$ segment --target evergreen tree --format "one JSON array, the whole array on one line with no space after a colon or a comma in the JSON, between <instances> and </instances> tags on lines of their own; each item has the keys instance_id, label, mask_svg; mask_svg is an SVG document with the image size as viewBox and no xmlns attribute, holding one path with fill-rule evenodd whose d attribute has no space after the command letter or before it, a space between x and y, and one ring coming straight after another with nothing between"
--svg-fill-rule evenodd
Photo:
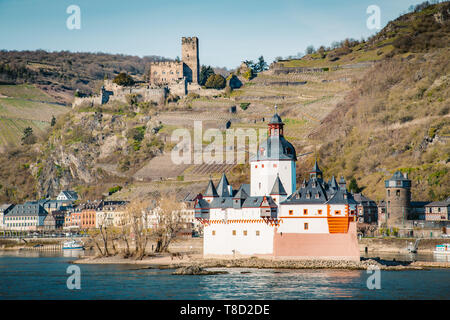
<instances>
[{"instance_id":1,"label":"evergreen tree","mask_svg":"<svg viewBox=\"0 0 450 320\"><path fill-rule=\"evenodd\" d=\"M200 74L199 77L199 82L201 86L205 85L207 81L210 76L215 74L214 71L211 66L204 66L204 64L201 68Z\"/></svg>"},{"instance_id":2,"label":"evergreen tree","mask_svg":"<svg viewBox=\"0 0 450 320\"><path fill-rule=\"evenodd\" d=\"M54 115L53 114L51 121L51 127L53 127L56 123L56 119Z\"/></svg>"}]
</instances>

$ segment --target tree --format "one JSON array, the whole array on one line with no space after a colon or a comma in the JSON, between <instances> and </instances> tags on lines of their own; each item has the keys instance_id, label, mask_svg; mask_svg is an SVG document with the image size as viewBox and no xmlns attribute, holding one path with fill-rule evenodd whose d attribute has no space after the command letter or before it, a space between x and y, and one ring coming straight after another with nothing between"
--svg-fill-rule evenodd
<instances>
[{"instance_id":1,"label":"tree","mask_svg":"<svg viewBox=\"0 0 450 320\"><path fill-rule=\"evenodd\" d=\"M321 58L324 58L325 56L325 50L324 46L321 46L318 51L319 54Z\"/></svg>"},{"instance_id":2,"label":"tree","mask_svg":"<svg viewBox=\"0 0 450 320\"><path fill-rule=\"evenodd\" d=\"M355 178L353 178L350 180L349 187L349 191L351 191L353 193L358 193L362 191L363 190L359 187Z\"/></svg>"},{"instance_id":3,"label":"tree","mask_svg":"<svg viewBox=\"0 0 450 320\"><path fill-rule=\"evenodd\" d=\"M204 64L201 68L200 74L199 77L199 81L200 85L204 86L206 82L210 76L215 74L215 73L211 66L204 66Z\"/></svg>"},{"instance_id":4,"label":"tree","mask_svg":"<svg viewBox=\"0 0 450 320\"><path fill-rule=\"evenodd\" d=\"M33 129L30 127L26 127L23 132L22 141L22 143L27 145L32 144L33 144L36 142L36 138L33 133Z\"/></svg>"},{"instance_id":5,"label":"tree","mask_svg":"<svg viewBox=\"0 0 450 320\"><path fill-rule=\"evenodd\" d=\"M134 84L134 82L133 78L129 75L123 72L121 73L120 73L114 78L113 82L121 86L130 86Z\"/></svg>"},{"instance_id":6,"label":"tree","mask_svg":"<svg viewBox=\"0 0 450 320\"><path fill-rule=\"evenodd\" d=\"M146 254L146 249L148 241L150 236L149 225L149 215L151 208L151 203L146 200L134 200L126 207L125 211L125 215L123 223L123 228L127 228L126 229L128 233L127 237L131 239L131 234L134 238L135 244L135 248L134 255L136 258L141 260Z\"/></svg>"},{"instance_id":7,"label":"tree","mask_svg":"<svg viewBox=\"0 0 450 320\"><path fill-rule=\"evenodd\" d=\"M208 79L205 84L206 88L221 89L225 88L226 84L226 80L225 79L222 75L216 74L215 75L211 75Z\"/></svg>"},{"instance_id":8,"label":"tree","mask_svg":"<svg viewBox=\"0 0 450 320\"><path fill-rule=\"evenodd\" d=\"M268 66L266 62L265 61L263 56L261 56L258 58L258 62L254 65L253 70L256 74L257 73L264 71L268 69Z\"/></svg>"},{"instance_id":9,"label":"tree","mask_svg":"<svg viewBox=\"0 0 450 320\"><path fill-rule=\"evenodd\" d=\"M53 114L51 121L51 127L55 126L56 122L56 119L54 115Z\"/></svg>"},{"instance_id":10,"label":"tree","mask_svg":"<svg viewBox=\"0 0 450 320\"><path fill-rule=\"evenodd\" d=\"M310 45L306 48L306 54L311 54L315 52L314 46Z\"/></svg>"},{"instance_id":11,"label":"tree","mask_svg":"<svg viewBox=\"0 0 450 320\"><path fill-rule=\"evenodd\" d=\"M165 195L159 199L158 205L158 209L156 210L157 220L157 224L153 230L153 234L156 238L156 252L167 252L170 244L176 236L183 228L183 221L181 212L182 204L177 201L174 195Z\"/></svg>"}]
</instances>

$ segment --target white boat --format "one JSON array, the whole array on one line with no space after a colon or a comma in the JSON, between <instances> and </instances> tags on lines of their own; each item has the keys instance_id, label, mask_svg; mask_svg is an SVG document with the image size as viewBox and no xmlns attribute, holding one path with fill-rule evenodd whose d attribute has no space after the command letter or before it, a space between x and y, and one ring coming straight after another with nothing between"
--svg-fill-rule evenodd
<instances>
[{"instance_id":1,"label":"white boat","mask_svg":"<svg viewBox=\"0 0 450 320\"><path fill-rule=\"evenodd\" d=\"M83 242L74 240L68 240L70 241L65 241L63 244L63 249L67 250L80 249L84 249L84 245Z\"/></svg>"},{"instance_id":2,"label":"white boat","mask_svg":"<svg viewBox=\"0 0 450 320\"><path fill-rule=\"evenodd\" d=\"M447 243L445 244L436 245L435 250L432 252L435 254L440 254L438 255L444 254L449 255L450 253L450 244Z\"/></svg>"}]
</instances>

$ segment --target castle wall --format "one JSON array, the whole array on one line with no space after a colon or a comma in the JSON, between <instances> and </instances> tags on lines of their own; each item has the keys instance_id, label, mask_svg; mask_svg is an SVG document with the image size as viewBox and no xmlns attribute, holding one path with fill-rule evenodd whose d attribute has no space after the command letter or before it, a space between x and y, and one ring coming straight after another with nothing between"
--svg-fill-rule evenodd
<instances>
[{"instance_id":1,"label":"castle wall","mask_svg":"<svg viewBox=\"0 0 450 320\"><path fill-rule=\"evenodd\" d=\"M154 62L150 64L150 83L153 85L163 85L172 83L177 81L181 79L185 76L184 73L184 66L183 62L171 61L164 62Z\"/></svg>"},{"instance_id":2,"label":"castle wall","mask_svg":"<svg viewBox=\"0 0 450 320\"><path fill-rule=\"evenodd\" d=\"M300 260L313 259L342 260L360 261L360 254L357 237L356 222L350 222L348 231L347 233L325 234L286 233L275 232L274 237L274 257L278 259L296 259Z\"/></svg>"}]
</instances>

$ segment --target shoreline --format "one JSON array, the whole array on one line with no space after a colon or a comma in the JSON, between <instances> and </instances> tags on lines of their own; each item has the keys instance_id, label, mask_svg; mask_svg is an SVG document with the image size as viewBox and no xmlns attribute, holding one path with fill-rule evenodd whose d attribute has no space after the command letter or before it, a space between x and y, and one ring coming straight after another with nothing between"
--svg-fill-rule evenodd
<instances>
[{"instance_id":1,"label":"shoreline","mask_svg":"<svg viewBox=\"0 0 450 320\"><path fill-rule=\"evenodd\" d=\"M299 270L304 269L318 269L355 270L367 270L373 268L378 268L381 270L422 270L438 268L441 269L446 269L450 268L450 262L422 261L406 262L408 261L395 261L385 260L378 258L363 258L359 261L329 260L283 260L252 258L226 259L205 259L199 255L196 257L192 256L185 260L173 259L169 256L148 257L141 260L127 259L116 256L108 257L87 257L78 259L70 262L74 264L97 264L101 265L112 264L118 264L139 265L145 268L158 269L175 269L184 267L197 266L201 268L235 268Z\"/></svg>"}]
</instances>

